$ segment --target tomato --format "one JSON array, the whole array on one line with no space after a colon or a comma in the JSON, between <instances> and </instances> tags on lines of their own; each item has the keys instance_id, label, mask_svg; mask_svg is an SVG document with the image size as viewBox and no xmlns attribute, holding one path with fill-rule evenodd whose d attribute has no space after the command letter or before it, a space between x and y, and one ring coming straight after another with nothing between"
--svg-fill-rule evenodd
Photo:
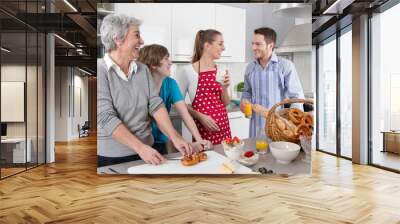
<instances>
[{"instance_id":1,"label":"tomato","mask_svg":"<svg viewBox=\"0 0 400 224\"><path fill-rule=\"evenodd\" d=\"M240 139L236 136L233 138L233 142L235 142L239 144L240 143Z\"/></svg>"},{"instance_id":2,"label":"tomato","mask_svg":"<svg viewBox=\"0 0 400 224\"><path fill-rule=\"evenodd\" d=\"M253 156L254 154L254 152L252 151L246 151L244 154L245 157L249 158Z\"/></svg>"}]
</instances>

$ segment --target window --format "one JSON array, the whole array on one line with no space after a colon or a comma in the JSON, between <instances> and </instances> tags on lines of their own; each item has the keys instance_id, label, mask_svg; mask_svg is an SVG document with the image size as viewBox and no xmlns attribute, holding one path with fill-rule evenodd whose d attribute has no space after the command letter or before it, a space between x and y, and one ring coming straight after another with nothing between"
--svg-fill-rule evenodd
<instances>
[{"instance_id":1,"label":"window","mask_svg":"<svg viewBox=\"0 0 400 224\"><path fill-rule=\"evenodd\" d=\"M371 52L371 97L370 102L372 110L370 115L372 124L370 125L371 129L372 145L372 164L381 166L397 170L400 170L400 132L394 132L400 129L400 102L399 98L400 94L400 66L399 59L400 45L398 41L400 38L400 34L396 28L400 19L400 4L399 4L379 14L374 15L371 20L372 45Z\"/></svg>"},{"instance_id":2,"label":"window","mask_svg":"<svg viewBox=\"0 0 400 224\"><path fill-rule=\"evenodd\" d=\"M341 143L340 152L341 156L352 158L352 38L351 25L348 31L340 36L340 145Z\"/></svg>"},{"instance_id":3,"label":"window","mask_svg":"<svg viewBox=\"0 0 400 224\"><path fill-rule=\"evenodd\" d=\"M336 129L336 99L337 95L336 90L336 41L333 36L331 41L319 46L318 51L318 96L317 100L318 108L318 144L317 149L328 152L336 154Z\"/></svg>"},{"instance_id":4,"label":"window","mask_svg":"<svg viewBox=\"0 0 400 224\"><path fill-rule=\"evenodd\" d=\"M1 115L2 113L1 124L6 129L2 131L2 138L0 146L0 178L4 178L37 166L41 164L45 163L45 61L46 57L45 48L45 35L34 28L28 26L10 15L0 12L2 19L0 34L1 57L0 58L0 82L1 98L9 101L3 100L0 106ZM8 1L0 3L0 7L9 7L17 10L21 17L26 13L37 13L42 10L40 6L44 5L45 1L36 1L32 2L20 1Z\"/></svg>"}]
</instances>

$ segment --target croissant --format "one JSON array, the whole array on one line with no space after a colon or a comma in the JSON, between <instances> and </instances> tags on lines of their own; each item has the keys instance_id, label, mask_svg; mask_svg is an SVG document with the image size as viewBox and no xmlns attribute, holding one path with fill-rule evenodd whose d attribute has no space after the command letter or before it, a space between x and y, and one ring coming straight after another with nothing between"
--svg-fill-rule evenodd
<instances>
[{"instance_id":1,"label":"croissant","mask_svg":"<svg viewBox=\"0 0 400 224\"><path fill-rule=\"evenodd\" d=\"M296 130L296 134L300 136L312 136L312 126L307 124L302 124L298 126Z\"/></svg>"},{"instance_id":2,"label":"croissant","mask_svg":"<svg viewBox=\"0 0 400 224\"><path fill-rule=\"evenodd\" d=\"M301 122L302 123L309 125L311 125L312 127L313 123L313 117L312 115L308 113L304 113L304 115Z\"/></svg>"},{"instance_id":3,"label":"croissant","mask_svg":"<svg viewBox=\"0 0 400 224\"><path fill-rule=\"evenodd\" d=\"M282 131L286 130L286 124L283 120L279 119L277 119L276 122L277 125L280 130Z\"/></svg>"},{"instance_id":4,"label":"croissant","mask_svg":"<svg viewBox=\"0 0 400 224\"><path fill-rule=\"evenodd\" d=\"M291 108L289 111L288 118L289 116L290 121L291 121L296 125L300 124L304 116L304 112L299 109L295 108Z\"/></svg>"},{"instance_id":5,"label":"croissant","mask_svg":"<svg viewBox=\"0 0 400 224\"><path fill-rule=\"evenodd\" d=\"M191 166L196 164L207 159L207 154L203 152L199 152L201 153L195 153L191 155L185 155L181 160L182 165L187 166Z\"/></svg>"}]
</instances>

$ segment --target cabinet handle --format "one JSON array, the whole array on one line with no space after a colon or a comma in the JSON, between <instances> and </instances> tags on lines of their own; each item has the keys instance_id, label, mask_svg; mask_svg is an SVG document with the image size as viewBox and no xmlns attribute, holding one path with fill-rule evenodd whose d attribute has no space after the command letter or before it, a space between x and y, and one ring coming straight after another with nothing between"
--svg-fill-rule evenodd
<instances>
[{"instance_id":1,"label":"cabinet handle","mask_svg":"<svg viewBox=\"0 0 400 224\"><path fill-rule=\"evenodd\" d=\"M175 56L191 56L193 55L185 54L175 54Z\"/></svg>"},{"instance_id":2,"label":"cabinet handle","mask_svg":"<svg viewBox=\"0 0 400 224\"><path fill-rule=\"evenodd\" d=\"M221 57L231 58L233 56L225 56L221 55Z\"/></svg>"}]
</instances>

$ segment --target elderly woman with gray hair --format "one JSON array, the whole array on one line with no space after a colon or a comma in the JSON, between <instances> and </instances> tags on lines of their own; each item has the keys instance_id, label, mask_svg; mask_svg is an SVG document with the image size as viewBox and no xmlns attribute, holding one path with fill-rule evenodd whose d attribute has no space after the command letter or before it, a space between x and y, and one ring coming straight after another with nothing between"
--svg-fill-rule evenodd
<instances>
[{"instance_id":1,"label":"elderly woman with gray hair","mask_svg":"<svg viewBox=\"0 0 400 224\"><path fill-rule=\"evenodd\" d=\"M156 90L149 70L146 65L135 61L139 54L139 48L143 43L139 28L141 22L135 18L120 14L112 14L105 17L100 28L101 40L107 52L103 58L97 60L97 68L98 88L97 93L98 153L98 166L104 166L141 159L147 163L160 164L164 159L162 154L167 152L160 152L151 147L154 142L151 130L151 117L153 117L161 131L169 138L177 149L184 155L192 153L192 148L176 131L173 127L163 103Z\"/></svg>"}]
</instances>

